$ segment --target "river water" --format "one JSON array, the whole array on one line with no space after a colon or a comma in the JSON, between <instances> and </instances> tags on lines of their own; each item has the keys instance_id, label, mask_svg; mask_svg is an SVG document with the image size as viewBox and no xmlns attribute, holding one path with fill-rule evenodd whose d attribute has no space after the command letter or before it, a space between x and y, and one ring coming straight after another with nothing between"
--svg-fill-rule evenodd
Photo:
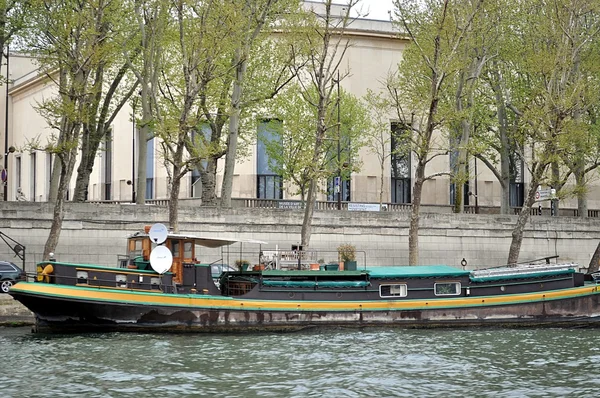
<instances>
[{"instance_id":1,"label":"river water","mask_svg":"<svg viewBox=\"0 0 600 398\"><path fill-rule=\"evenodd\" d=\"M320 397L563 397L600 396L600 379L597 374L600 355L596 329L475 329L470 330L334 329L281 333L217 335L107 334L73 335L49 335L31 334L29 328L0 328L0 344L5 358L0 375L0 397L9 397Z\"/></svg>"}]
</instances>

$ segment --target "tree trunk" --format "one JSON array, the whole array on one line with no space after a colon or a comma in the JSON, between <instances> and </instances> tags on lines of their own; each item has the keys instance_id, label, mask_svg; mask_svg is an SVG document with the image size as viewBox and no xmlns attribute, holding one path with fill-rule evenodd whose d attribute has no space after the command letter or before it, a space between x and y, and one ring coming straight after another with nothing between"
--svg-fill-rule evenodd
<instances>
[{"instance_id":1,"label":"tree trunk","mask_svg":"<svg viewBox=\"0 0 600 398\"><path fill-rule=\"evenodd\" d=\"M415 181L413 189L413 199L411 211L411 215L409 233L409 265L418 265L419 261L419 233L420 211L420 205L422 198L422 191L425 180L425 168L426 164L422 161L418 161L415 173Z\"/></svg>"},{"instance_id":2,"label":"tree trunk","mask_svg":"<svg viewBox=\"0 0 600 398\"><path fill-rule=\"evenodd\" d=\"M499 181L502 189L501 196L501 203L500 214L510 214L510 158L511 154L508 133L508 125L507 112L501 84L501 77L498 68L498 61L493 61L491 85L494 93L496 105L498 124L498 132L500 143L499 153L500 157L500 172Z\"/></svg>"},{"instance_id":3,"label":"tree trunk","mask_svg":"<svg viewBox=\"0 0 600 398\"><path fill-rule=\"evenodd\" d=\"M179 231L178 214L178 204L179 196L181 181L181 168L177 166L174 166L173 173L175 177L172 181L172 185L170 193L170 200L168 205L169 213L169 226L172 231L176 233L180 232Z\"/></svg>"},{"instance_id":4,"label":"tree trunk","mask_svg":"<svg viewBox=\"0 0 600 398\"><path fill-rule=\"evenodd\" d=\"M501 197L500 210L500 214L506 215L510 214L510 169L508 156L502 155L501 153L500 162L500 168L501 166L500 175Z\"/></svg>"},{"instance_id":5,"label":"tree trunk","mask_svg":"<svg viewBox=\"0 0 600 398\"><path fill-rule=\"evenodd\" d=\"M77 149L75 148L69 150L69 153L65 154L64 155L66 167L61 167L61 171L53 213L53 218L49 234L44 247L43 259L48 261L50 252L54 252L58 243L64 217L64 203L67 190L73 171L75 163ZM72 128L76 130L77 126Z\"/></svg>"},{"instance_id":6,"label":"tree trunk","mask_svg":"<svg viewBox=\"0 0 600 398\"><path fill-rule=\"evenodd\" d=\"M56 155L54 153L53 157L54 157L52 168L48 201L51 203L56 203L58 196L58 192L62 167L62 164Z\"/></svg>"},{"instance_id":7,"label":"tree trunk","mask_svg":"<svg viewBox=\"0 0 600 398\"><path fill-rule=\"evenodd\" d=\"M237 48L233 63L236 65L236 78L233 83L233 89L231 99L231 114L229 120L229 132L227 144L227 152L225 162L225 166L221 194L221 205L228 208L231 207L231 201L233 177L235 168L237 145L239 130L241 110L242 85L247 66L247 53L240 48Z\"/></svg>"},{"instance_id":8,"label":"tree trunk","mask_svg":"<svg viewBox=\"0 0 600 398\"><path fill-rule=\"evenodd\" d=\"M575 174L576 184L577 188L578 186L577 195L578 217L583 218L588 218L588 209L587 194L584 188L586 184L585 174L579 172Z\"/></svg>"},{"instance_id":9,"label":"tree trunk","mask_svg":"<svg viewBox=\"0 0 600 398\"><path fill-rule=\"evenodd\" d=\"M302 227L301 232L301 244L304 250L308 249L310 243L312 224L312 219L313 217L316 199L316 186L317 182L314 178L310 183L309 186L306 204L304 211L304 215Z\"/></svg>"},{"instance_id":10,"label":"tree trunk","mask_svg":"<svg viewBox=\"0 0 600 398\"><path fill-rule=\"evenodd\" d=\"M419 233L420 211L420 204L422 196L423 178L416 177L413 189L413 201L411 211L411 215L409 233L409 265L418 265L419 261Z\"/></svg>"},{"instance_id":11,"label":"tree trunk","mask_svg":"<svg viewBox=\"0 0 600 398\"><path fill-rule=\"evenodd\" d=\"M94 139L88 131L88 138L82 142L81 151L81 159L77 171L76 183L73 195L73 202L84 202L87 198L90 176L92 172L95 159L99 146L99 142L96 143L95 137Z\"/></svg>"},{"instance_id":12,"label":"tree trunk","mask_svg":"<svg viewBox=\"0 0 600 398\"><path fill-rule=\"evenodd\" d=\"M62 227L62 223L64 218L64 200L65 202L64 193L65 189L64 187L58 190L62 192L62 194L58 195L54 205L53 214L53 218L49 234L44 247L43 260L48 260L51 256L49 254L55 252L59 239Z\"/></svg>"},{"instance_id":13,"label":"tree trunk","mask_svg":"<svg viewBox=\"0 0 600 398\"><path fill-rule=\"evenodd\" d=\"M523 238L524 228L530 216L530 206L523 206L520 212L515 226L512 233L512 237L507 263L508 265L512 265L517 263L519 258L520 250Z\"/></svg>"},{"instance_id":14,"label":"tree trunk","mask_svg":"<svg viewBox=\"0 0 600 398\"><path fill-rule=\"evenodd\" d=\"M136 198L135 202L139 205L144 205L146 198L147 161L148 156L147 152L148 141L152 136L150 128L150 121L152 120L152 116L150 104L150 94L146 85L142 85L141 103L142 111L142 115L137 142L137 154L138 160L137 165Z\"/></svg>"},{"instance_id":15,"label":"tree trunk","mask_svg":"<svg viewBox=\"0 0 600 398\"><path fill-rule=\"evenodd\" d=\"M73 196L73 202L77 202L80 203L88 200L88 191L90 175L92 171L93 167L93 162L91 167L86 164L90 161L82 158L80 165L77 172L76 183Z\"/></svg>"},{"instance_id":16,"label":"tree trunk","mask_svg":"<svg viewBox=\"0 0 600 398\"><path fill-rule=\"evenodd\" d=\"M210 158L207 162L206 168L203 171L200 176L202 185L202 206L217 206L216 185L216 175L217 161L218 159L214 158Z\"/></svg>"},{"instance_id":17,"label":"tree trunk","mask_svg":"<svg viewBox=\"0 0 600 398\"><path fill-rule=\"evenodd\" d=\"M526 197L522 208L518 216L517 222L513 230L511 243L507 263L509 265L516 264L518 261L523 238L524 229L529 219L531 209L535 201L535 194L537 190L537 187L546 168L544 165L538 165L534 169L528 191L527 197Z\"/></svg>"}]
</instances>

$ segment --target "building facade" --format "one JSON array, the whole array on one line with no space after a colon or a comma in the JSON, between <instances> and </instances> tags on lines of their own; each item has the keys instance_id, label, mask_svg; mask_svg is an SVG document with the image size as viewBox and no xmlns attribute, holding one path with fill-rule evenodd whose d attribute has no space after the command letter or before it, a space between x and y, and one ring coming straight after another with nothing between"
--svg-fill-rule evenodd
<instances>
[{"instance_id":1,"label":"building facade","mask_svg":"<svg viewBox=\"0 0 600 398\"><path fill-rule=\"evenodd\" d=\"M56 86L45 75L40 75L32 59L23 55L11 54L8 97L0 92L0 113L0 126L4 126L8 116L7 128L0 127L4 153L7 200L47 201L53 157L44 151L28 149L34 141L42 145L52 138L53 132L36 108L39 103L56 95ZM396 70L407 42L399 36L390 22L361 19L354 22L346 34L352 44L345 56L341 68L349 75L340 82L342 89L358 97L364 96L368 89L381 92L383 82L388 74ZM88 200L132 201L134 192L132 181L136 179L136 146L138 130L132 115L134 109L125 106L114 121L111 134L105 141L97 155L88 190ZM382 185L380 166L374 154L364 147L360 152L362 167L360 171L352 173L350 180L341 184L342 201L364 203L379 203L380 187L383 187L383 201L387 203L412 203L412 182L414 174L414 160L409 156L392 156L385 162ZM258 139L251 148L250 156L238 159L235 170L232 196L236 198L297 199L286 191L285 182L269 170L264 147ZM501 192L500 185L492 173L480 162L472 158L469 163L470 178L466 188L465 204L487 206L499 206ZM147 175L147 199L168 199L166 170L160 155L160 145L154 139L148 142ZM452 204L453 185L448 177L443 176L425 182L422 204L427 205L448 206ZM526 171L522 166L511 187L511 206L521 206L528 180ZM184 198L200 196L198 172L192 171L183 180L180 196ZM452 153L435 159L428 167L428 174L449 170L454 160ZM600 186L596 184L590 188L589 209L600 208L599 193ZM399 126L391 113L389 119L390 134ZM319 200L336 200L330 191L320 194ZM219 163L217 187L221 185L223 164ZM264 127L259 120L256 127L257 135L264 134ZM388 150L404 144L391 139ZM72 196L76 176L74 172L69 191ZM575 201L567 201L560 206L575 207ZM7 90L5 84L0 90ZM8 152L11 146L15 152Z\"/></svg>"}]
</instances>

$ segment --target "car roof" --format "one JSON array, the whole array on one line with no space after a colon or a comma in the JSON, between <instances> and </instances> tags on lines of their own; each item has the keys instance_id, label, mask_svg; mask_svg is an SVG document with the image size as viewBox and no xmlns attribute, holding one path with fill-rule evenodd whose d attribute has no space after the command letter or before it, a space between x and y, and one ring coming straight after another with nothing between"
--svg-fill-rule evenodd
<instances>
[{"instance_id":1,"label":"car roof","mask_svg":"<svg viewBox=\"0 0 600 398\"><path fill-rule=\"evenodd\" d=\"M20 269L21 268L17 266L17 265L13 263L8 261L0 260L0 264L7 265L13 265L11 266L18 268L16 269Z\"/></svg>"}]
</instances>

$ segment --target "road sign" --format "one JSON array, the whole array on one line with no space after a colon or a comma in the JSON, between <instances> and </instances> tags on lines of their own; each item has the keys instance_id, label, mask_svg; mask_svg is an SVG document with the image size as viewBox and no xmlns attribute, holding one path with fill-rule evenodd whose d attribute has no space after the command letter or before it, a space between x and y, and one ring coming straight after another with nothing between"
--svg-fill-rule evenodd
<instances>
[{"instance_id":1,"label":"road sign","mask_svg":"<svg viewBox=\"0 0 600 398\"><path fill-rule=\"evenodd\" d=\"M6 182L7 180L7 171L8 170L4 169L2 171L1 169L0 175L0 179L2 182Z\"/></svg>"},{"instance_id":2,"label":"road sign","mask_svg":"<svg viewBox=\"0 0 600 398\"><path fill-rule=\"evenodd\" d=\"M549 189L551 188L545 189L541 189L539 186L538 189L535 194L535 201L542 201L554 199L556 193L555 189Z\"/></svg>"}]
</instances>

